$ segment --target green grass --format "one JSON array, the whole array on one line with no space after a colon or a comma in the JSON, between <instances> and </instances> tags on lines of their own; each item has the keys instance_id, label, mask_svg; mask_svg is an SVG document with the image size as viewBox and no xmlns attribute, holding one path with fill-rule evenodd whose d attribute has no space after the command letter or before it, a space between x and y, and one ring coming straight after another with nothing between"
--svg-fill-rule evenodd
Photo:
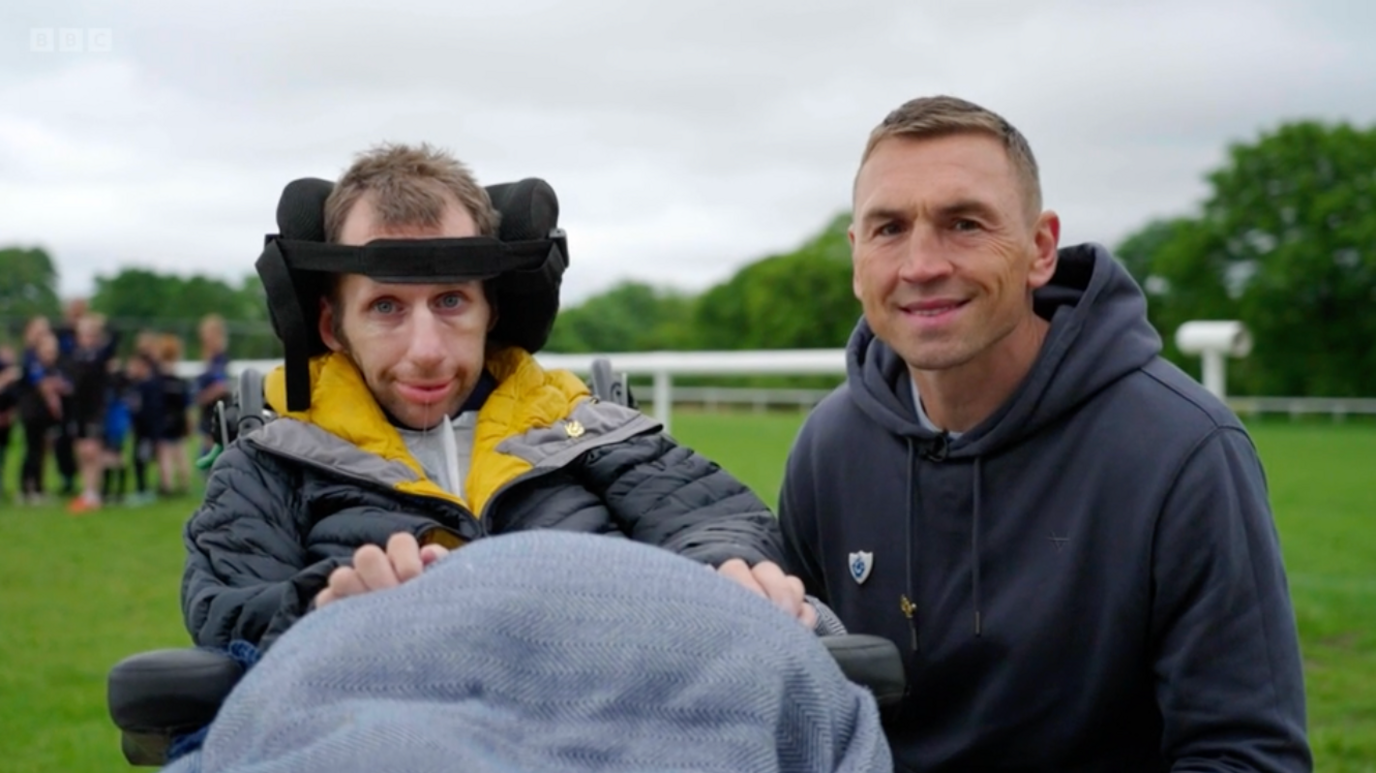
<instances>
[{"instance_id":1,"label":"green grass","mask_svg":"<svg viewBox=\"0 0 1376 773\"><path fill-rule=\"evenodd\" d=\"M35 509L0 503L0 771L7 773L113 771L127 770L105 708L105 676L110 666L126 655L146 649L186 644L177 602L181 562L180 528L196 502L185 498L142 508L112 507L92 516L72 517L59 506ZM1318 772L1376 771L1376 425L1277 421L1252 425L1267 468L1299 621L1306 662L1311 734ZM797 430L800 415L682 414L675 418L675 435L735 472L772 504L776 499L785 454Z\"/></svg>"}]
</instances>

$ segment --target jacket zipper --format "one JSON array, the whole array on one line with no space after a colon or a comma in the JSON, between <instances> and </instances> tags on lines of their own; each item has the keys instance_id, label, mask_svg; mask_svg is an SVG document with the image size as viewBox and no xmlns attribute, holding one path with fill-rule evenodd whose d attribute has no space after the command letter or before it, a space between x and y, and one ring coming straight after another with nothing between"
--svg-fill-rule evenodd
<instances>
[{"instance_id":1,"label":"jacket zipper","mask_svg":"<svg viewBox=\"0 0 1376 773\"><path fill-rule=\"evenodd\" d=\"M365 477L340 472L337 468L327 467L311 459L281 454L274 450L258 446L261 451L305 465L339 478L357 483L377 491L419 502L438 503L458 512L460 520L470 519L477 528L479 537L491 536L486 524L491 512L499 499L517 485L566 468L567 465L554 468L533 468L503 483L489 498L482 510L482 518L475 514L467 508L452 502L435 497L402 492ZM589 451L604 446L605 442L591 442L584 451Z\"/></svg>"},{"instance_id":2,"label":"jacket zipper","mask_svg":"<svg viewBox=\"0 0 1376 773\"><path fill-rule=\"evenodd\" d=\"M453 502L435 497L402 492L372 479L341 471L336 468L325 466L311 459L281 454L273 450L258 446L259 450L277 457L287 459L327 474L335 478L351 482L374 491L407 501L423 503L428 506L437 506L457 513L457 521L470 520L475 527L480 537L489 535L484 523L465 507ZM457 528L450 527L442 523L437 523L440 528L452 529L457 532ZM463 539L462 535L455 533L456 538Z\"/></svg>"}]
</instances>

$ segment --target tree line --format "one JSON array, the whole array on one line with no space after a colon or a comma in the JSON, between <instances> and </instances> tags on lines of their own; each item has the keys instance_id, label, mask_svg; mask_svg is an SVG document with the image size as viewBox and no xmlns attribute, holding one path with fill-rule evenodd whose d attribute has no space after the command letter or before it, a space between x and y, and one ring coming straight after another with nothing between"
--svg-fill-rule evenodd
<instances>
[{"instance_id":1,"label":"tree line","mask_svg":"<svg viewBox=\"0 0 1376 773\"><path fill-rule=\"evenodd\" d=\"M1176 328L1190 319L1239 319L1249 327L1256 343L1250 356L1229 366L1229 393L1261 395L1376 396L1376 240L1376 129L1298 120L1229 146L1226 162L1208 174L1209 195L1193 212L1150 222L1111 248L1148 295L1150 320L1164 339L1166 357L1197 374L1198 360L1180 354L1173 341ZM841 213L791 251L759 259L708 290L694 295L629 280L561 311L546 349L552 352L597 352L836 348L843 346L862 311L852 292L847 213ZM98 277L89 305L112 320L190 334L199 316L214 310L230 322L230 355L236 358L280 357L280 346L272 334L263 291L256 275L236 283L200 276L186 277L135 267ZM0 248L0 317L12 331L29 314L59 314L56 264L42 249ZM799 379L788 382L802 384L836 379ZM779 379L746 379L754 383L777 383Z\"/></svg>"},{"instance_id":2,"label":"tree line","mask_svg":"<svg viewBox=\"0 0 1376 773\"><path fill-rule=\"evenodd\" d=\"M1376 128L1296 120L1229 146L1226 161L1207 175L1209 194L1193 212L1149 222L1110 248L1147 294L1150 320L1164 341L1164 356L1194 374L1200 373L1198 358L1181 354L1174 342L1175 331L1188 320L1240 320L1251 330L1255 344L1249 357L1229 364L1229 394L1289 396L1376 397ZM554 331L561 350L585 352L625 349L617 342L634 342L636 349L832 348L844 345L861 311L851 293L850 254L846 233L850 213L841 213L795 251L754 262L727 281L691 298L657 291L640 284L623 284L562 314Z\"/></svg>"},{"instance_id":3,"label":"tree line","mask_svg":"<svg viewBox=\"0 0 1376 773\"><path fill-rule=\"evenodd\" d=\"M184 276L136 267L125 267L112 274L96 276L94 291L87 300L91 311L105 315L109 327L129 334L122 337L122 348L126 354L133 344L133 334L142 330L176 334L187 344L187 357L199 358L196 328L204 314L217 313L225 319L230 341L230 356L237 358L280 358L281 348L271 330L264 289L256 276L246 276L237 284L206 276ZM56 261L42 248L0 247L0 339L17 346L26 320L37 315L56 320L63 315L63 303L58 294L58 271Z\"/></svg>"}]
</instances>

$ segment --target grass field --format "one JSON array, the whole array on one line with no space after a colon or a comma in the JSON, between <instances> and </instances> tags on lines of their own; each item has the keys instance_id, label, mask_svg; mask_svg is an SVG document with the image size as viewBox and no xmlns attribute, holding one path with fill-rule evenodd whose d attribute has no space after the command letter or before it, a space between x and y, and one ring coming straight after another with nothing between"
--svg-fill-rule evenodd
<instances>
[{"instance_id":1,"label":"grass field","mask_svg":"<svg viewBox=\"0 0 1376 773\"><path fill-rule=\"evenodd\" d=\"M127 769L105 709L105 676L110 666L126 655L146 649L186 644L177 606L181 561L180 529L195 500L188 499L139 508L112 507L92 516L70 517L60 506L38 509L0 503L0 773L117 771ZM1376 772L1376 425L1269 422L1252 427L1268 470L1300 625L1307 670L1311 734L1320 773ZM721 462L773 502L778 488L783 458L800 420L796 415L687 414L676 417L675 435ZM12 459L6 485L14 480Z\"/></svg>"}]
</instances>

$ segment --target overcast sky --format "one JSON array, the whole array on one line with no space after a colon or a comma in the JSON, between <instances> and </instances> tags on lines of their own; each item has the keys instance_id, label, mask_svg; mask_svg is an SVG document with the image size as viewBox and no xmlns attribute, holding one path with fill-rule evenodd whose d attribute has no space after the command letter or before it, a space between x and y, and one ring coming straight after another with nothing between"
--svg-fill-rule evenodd
<instances>
[{"instance_id":1,"label":"overcast sky","mask_svg":"<svg viewBox=\"0 0 1376 773\"><path fill-rule=\"evenodd\" d=\"M1359 0L830 0L578 0L428 0L199 3L22 1L0 9L0 245L44 246L59 262L63 295L90 292L94 277L130 264L237 279L251 271L284 183L299 176L337 177L355 153L381 141L428 141L449 149L473 167L483 184L541 175L559 192L572 255L566 298L572 302L628 277L696 292L751 261L791 249L849 206L849 186L866 135L885 113L910 97L940 93L961 95L1003 114L1027 135L1042 166L1046 203L1063 217L1063 242L1115 242L1153 217L1188 212L1206 192L1204 175L1223 161L1226 146L1295 118L1376 122L1376 3ZM109 30L85 40L109 51L33 51L43 29Z\"/></svg>"}]
</instances>

